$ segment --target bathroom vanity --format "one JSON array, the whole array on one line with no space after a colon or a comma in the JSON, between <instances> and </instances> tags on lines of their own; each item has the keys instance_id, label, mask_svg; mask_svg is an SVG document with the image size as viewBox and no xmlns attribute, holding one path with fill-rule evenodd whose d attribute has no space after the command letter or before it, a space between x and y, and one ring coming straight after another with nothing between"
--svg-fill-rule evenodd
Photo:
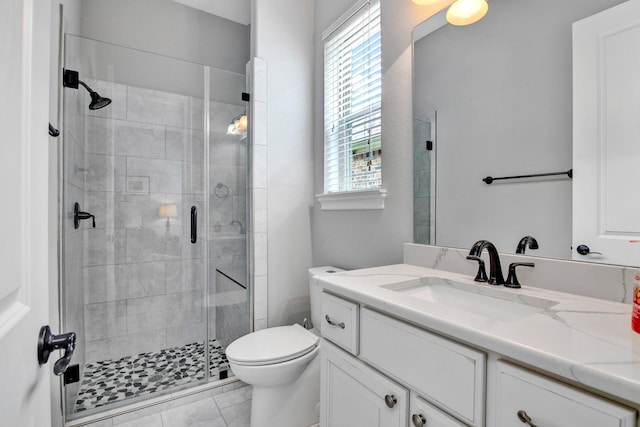
<instances>
[{"instance_id":1,"label":"bathroom vanity","mask_svg":"<svg viewBox=\"0 0 640 427\"><path fill-rule=\"evenodd\" d=\"M526 425L542 427L637 427L640 404L640 336L630 329L630 305L526 286L515 290L474 282L471 276L405 264L350 271L322 278L321 403L321 427L364 426L448 426L500 427Z\"/></svg>"}]
</instances>

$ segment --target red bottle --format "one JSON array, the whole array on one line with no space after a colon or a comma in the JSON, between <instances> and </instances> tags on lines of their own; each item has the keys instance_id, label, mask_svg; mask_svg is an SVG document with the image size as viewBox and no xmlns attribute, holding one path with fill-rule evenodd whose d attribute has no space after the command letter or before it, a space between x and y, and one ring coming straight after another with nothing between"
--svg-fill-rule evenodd
<instances>
[{"instance_id":1,"label":"red bottle","mask_svg":"<svg viewBox=\"0 0 640 427\"><path fill-rule=\"evenodd\" d=\"M635 279L635 283L634 290L632 296L632 307L631 326L634 331L640 334L640 270L636 272Z\"/></svg>"},{"instance_id":2,"label":"red bottle","mask_svg":"<svg viewBox=\"0 0 640 427\"><path fill-rule=\"evenodd\" d=\"M634 279L634 288L632 296L632 307L631 326L633 331L640 334L640 267L636 271ZM640 240L629 240L629 243L640 243Z\"/></svg>"}]
</instances>

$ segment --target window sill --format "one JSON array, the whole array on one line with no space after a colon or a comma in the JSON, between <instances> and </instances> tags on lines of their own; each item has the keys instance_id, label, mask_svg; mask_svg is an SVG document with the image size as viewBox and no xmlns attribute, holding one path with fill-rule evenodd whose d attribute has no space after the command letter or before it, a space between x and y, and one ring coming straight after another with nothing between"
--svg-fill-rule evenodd
<instances>
[{"instance_id":1,"label":"window sill","mask_svg":"<svg viewBox=\"0 0 640 427\"><path fill-rule=\"evenodd\" d=\"M384 200L386 196L386 189L375 189L369 190L343 192L335 193L317 194L316 197L321 206L321 210L377 210L384 209Z\"/></svg>"}]
</instances>

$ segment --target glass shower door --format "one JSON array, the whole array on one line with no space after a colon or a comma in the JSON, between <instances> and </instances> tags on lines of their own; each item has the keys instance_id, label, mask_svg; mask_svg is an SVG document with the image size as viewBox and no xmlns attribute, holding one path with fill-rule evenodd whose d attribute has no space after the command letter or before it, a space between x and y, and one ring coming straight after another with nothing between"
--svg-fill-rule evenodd
<instances>
[{"instance_id":1,"label":"glass shower door","mask_svg":"<svg viewBox=\"0 0 640 427\"><path fill-rule=\"evenodd\" d=\"M65 412L68 419L160 393L167 392L208 380L207 359L207 236L205 224L208 197L205 190L205 146L208 142L204 108L209 96L205 91L205 66L68 35L65 40L65 66L62 201L61 283L63 330L77 331L78 343L73 362L79 365L80 382L65 385ZM92 92L112 102L102 108L91 109ZM75 89L70 71L75 71L80 82Z\"/></svg>"},{"instance_id":2,"label":"glass shower door","mask_svg":"<svg viewBox=\"0 0 640 427\"><path fill-rule=\"evenodd\" d=\"M248 268L249 233L249 218L247 206L248 156L247 102L242 97L246 84L246 76L215 69L210 69L209 146L207 177L209 199L208 236L209 289L208 332L211 359L210 374L212 379L224 379L232 375L224 350L232 341L250 332L250 300Z\"/></svg>"}]
</instances>

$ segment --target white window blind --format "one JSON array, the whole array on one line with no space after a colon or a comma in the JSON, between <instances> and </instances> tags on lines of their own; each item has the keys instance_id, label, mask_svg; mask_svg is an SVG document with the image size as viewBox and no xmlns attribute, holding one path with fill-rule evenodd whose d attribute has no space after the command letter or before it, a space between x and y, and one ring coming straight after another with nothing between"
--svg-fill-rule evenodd
<instances>
[{"instance_id":1,"label":"white window blind","mask_svg":"<svg viewBox=\"0 0 640 427\"><path fill-rule=\"evenodd\" d=\"M324 37L324 127L325 145L324 150L325 193L356 191L381 187L381 166L382 158L381 135L381 53L380 0L371 0L365 2L349 14L347 18Z\"/></svg>"}]
</instances>

